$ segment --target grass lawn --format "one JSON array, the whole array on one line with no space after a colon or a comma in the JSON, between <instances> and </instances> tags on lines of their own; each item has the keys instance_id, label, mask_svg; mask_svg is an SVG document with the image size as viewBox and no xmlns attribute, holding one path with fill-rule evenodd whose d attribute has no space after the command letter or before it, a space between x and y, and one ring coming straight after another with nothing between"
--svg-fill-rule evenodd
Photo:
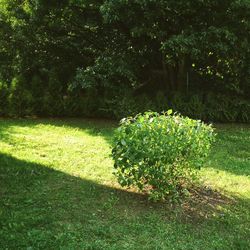
<instances>
[{"instance_id":1,"label":"grass lawn","mask_svg":"<svg viewBox=\"0 0 250 250\"><path fill-rule=\"evenodd\" d=\"M171 205L167 203L150 203L144 195L128 190L119 188L112 174L112 161L110 157L110 144L115 124L103 121L81 120L2 120L0 122L0 249L144 249L250 249L250 126L224 125L217 126L217 139L207 163L200 173L204 184L203 189L194 193L192 199L186 200L182 205Z\"/></svg>"}]
</instances>

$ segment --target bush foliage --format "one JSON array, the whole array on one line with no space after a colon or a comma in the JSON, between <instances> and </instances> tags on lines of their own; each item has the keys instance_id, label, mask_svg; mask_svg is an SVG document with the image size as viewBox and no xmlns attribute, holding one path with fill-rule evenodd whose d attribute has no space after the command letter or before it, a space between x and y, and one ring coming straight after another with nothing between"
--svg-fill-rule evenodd
<instances>
[{"instance_id":1,"label":"bush foliage","mask_svg":"<svg viewBox=\"0 0 250 250\"><path fill-rule=\"evenodd\" d=\"M112 154L115 164L115 173L121 186L136 186L139 190L148 192L151 198L155 200L162 200L169 196L175 199L186 193L190 185L195 179L197 171L203 164L209 152L210 147L214 137L212 125L207 125L198 120L194 120L177 114L171 115L172 111L171 109L167 113L161 114L153 112L147 112L121 121L121 125L116 132Z\"/></svg>"}]
</instances>

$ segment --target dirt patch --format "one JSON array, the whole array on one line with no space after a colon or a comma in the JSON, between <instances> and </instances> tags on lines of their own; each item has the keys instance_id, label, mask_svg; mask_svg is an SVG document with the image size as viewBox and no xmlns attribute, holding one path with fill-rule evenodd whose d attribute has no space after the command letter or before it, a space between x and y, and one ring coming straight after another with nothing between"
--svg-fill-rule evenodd
<instances>
[{"instance_id":1,"label":"dirt patch","mask_svg":"<svg viewBox=\"0 0 250 250\"><path fill-rule=\"evenodd\" d=\"M184 201L181 205L181 207L183 211L183 215L188 219L196 220L220 216L224 216L223 209L223 208L228 207L227 206L235 203L234 199L223 194L216 190L214 190L209 187L200 187L192 190L190 194L191 194L189 198Z\"/></svg>"}]
</instances>

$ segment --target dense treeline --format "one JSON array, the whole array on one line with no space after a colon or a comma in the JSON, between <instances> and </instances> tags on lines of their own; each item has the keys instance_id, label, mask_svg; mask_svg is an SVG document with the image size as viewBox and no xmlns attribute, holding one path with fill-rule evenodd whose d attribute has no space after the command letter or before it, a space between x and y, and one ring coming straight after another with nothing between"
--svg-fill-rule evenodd
<instances>
[{"instance_id":1,"label":"dense treeline","mask_svg":"<svg viewBox=\"0 0 250 250\"><path fill-rule=\"evenodd\" d=\"M191 117L212 121L229 121L250 122L250 0L226 0L222 1L202 0L135 0L131 1L123 0L0 0L0 115L11 116L25 116L29 115L50 116L96 116L117 118L149 109L159 111L171 108Z\"/></svg>"}]
</instances>

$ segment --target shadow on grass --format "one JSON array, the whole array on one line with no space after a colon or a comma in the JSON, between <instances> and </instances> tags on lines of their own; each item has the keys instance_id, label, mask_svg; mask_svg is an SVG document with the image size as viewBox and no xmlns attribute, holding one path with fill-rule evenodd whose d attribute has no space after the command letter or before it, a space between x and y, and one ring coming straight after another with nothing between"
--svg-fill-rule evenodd
<instances>
[{"instance_id":1,"label":"shadow on grass","mask_svg":"<svg viewBox=\"0 0 250 250\"><path fill-rule=\"evenodd\" d=\"M157 238L152 231L160 227L164 230L176 231L176 237L183 237L187 233L185 224L191 227L189 234L193 234L195 238L197 228L208 230L219 223L227 228L229 222L224 220L225 216L220 207L228 207L233 201L218 193L204 189L196 192L191 200L175 206L167 203L153 203L148 201L145 195L130 192L98 184L91 181L68 175L45 166L20 160L8 155L0 154L0 195L1 199L0 210L0 239L2 246L12 249L31 246L46 249L60 245L69 244L63 241L71 242L74 250L78 243L90 244L88 249L99 249L95 242L101 240L105 250L105 244L124 244L120 237L133 237L138 231L148 239L148 233ZM244 240L244 229L241 233L237 228L236 224L228 228L228 233L238 230L237 237ZM247 201L236 201L248 205ZM230 215L237 222L237 217Z\"/></svg>"}]
</instances>

